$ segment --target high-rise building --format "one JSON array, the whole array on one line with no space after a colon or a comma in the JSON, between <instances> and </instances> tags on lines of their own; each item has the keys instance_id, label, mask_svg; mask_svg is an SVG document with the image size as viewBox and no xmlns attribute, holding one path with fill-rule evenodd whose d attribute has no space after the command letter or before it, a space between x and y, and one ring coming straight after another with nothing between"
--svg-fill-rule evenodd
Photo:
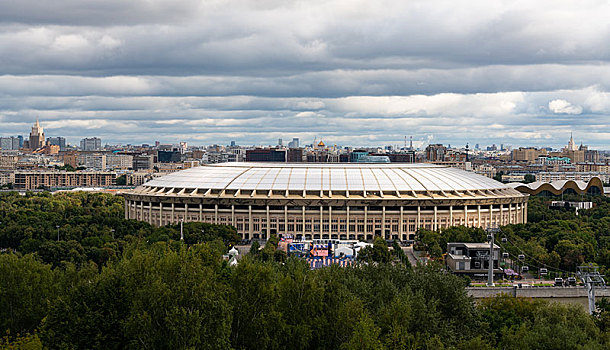
<instances>
[{"instance_id":1,"label":"high-rise building","mask_svg":"<svg viewBox=\"0 0 610 350\"><path fill-rule=\"evenodd\" d=\"M158 162L163 163L172 163L181 162L182 160L182 156L181 152L177 150L167 151L159 150L157 155L158 161Z\"/></svg>"},{"instance_id":2,"label":"high-rise building","mask_svg":"<svg viewBox=\"0 0 610 350\"><path fill-rule=\"evenodd\" d=\"M45 137L43 129L40 125L38 120L37 118L36 123L33 127L32 127L29 140L29 148L33 150L35 150L41 148L45 145Z\"/></svg>"},{"instance_id":3,"label":"high-rise building","mask_svg":"<svg viewBox=\"0 0 610 350\"><path fill-rule=\"evenodd\" d=\"M282 138L279 138L278 141L278 146L282 147L283 146L283 142Z\"/></svg>"},{"instance_id":4,"label":"high-rise building","mask_svg":"<svg viewBox=\"0 0 610 350\"><path fill-rule=\"evenodd\" d=\"M286 150L274 149L254 149L246 151L246 162L286 162Z\"/></svg>"},{"instance_id":5,"label":"high-rise building","mask_svg":"<svg viewBox=\"0 0 610 350\"><path fill-rule=\"evenodd\" d=\"M570 138L570 139L567 146L566 150L569 151L576 151L578 150L578 146L577 148L576 144L573 139L572 132Z\"/></svg>"},{"instance_id":6,"label":"high-rise building","mask_svg":"<svg viewBox=\"0 0 610 350\"><path fill-rule=\"evenodd\" d=\"M445 159L445 155L447 151L447 148L441 144L431 144L426 147L426 159L429 161L444 161Z\"/></svg>"},{"instance_id":7,"label":"high-rise building","mask_svg":"<svg viewBox=\"0 0 610 350\"><path fill-rule=\"evenodd\" d=\"M154 157L151 155L134 155L133 158L133 162L132 166L133 170L137 171L140 170L152 169L154 165Z\"/></svg>"},{"instance_id":8,"label":"high-rise building","mask_svg":"<svg viewBox=\"0 0 610 350\"><path fill-rule=\"evenodd\" d=\"M526 148L522 147L517 148L519 149L513 149L511 155L512 153L512 161L519 161L532 162L536 161L538 157L542 155L546 155L546 150L538 149L531 147Z\"/></svg>"},{"instance_id":9,"label":"high-rise building","mask_svg":"<svg viewBox=\"0 0 610 350\"><path fill-rule=\"evenodd\" d=\"M98 154L82 153L77 156L78 165L83 166L88 169L103 170L107 168L106 158L106 154Z\"/></svg>"},{"instance_id":10,"label":"high-rise building","mask_svg":"<svg viewBox=\"0 0 610 350\"><path fill-rule=\"evenodd\" d=\"M60 151L64 151L66 147L66 141L64 137L51 137L47 139L47 143L50 145L55 145L59 146L60 150Z\"/></svg>"},{"instance_id":11,"label":"high-rise building","mask_svg":"<svg viewBox=\"0 0 610 350\"><path fill-rule=\"evenodd\" d=\"M22 140L23 139L21 136L21 140L19 137L12 136L10 137L0 137L0 149L5 150L17 150L21 148Z\"/></svg>"},{"instance_id":12,"label":"high-rise building","mask_svg":"<svg viewBox=\"0 0 610 350\"><path fill-rule=\"evenodd\" d=\"M299 138L293 138L293 140L288 143L288 147L291 148L299 148Z\"/></svg>"},{"instance_id":13,"label":"high-rise building","mask_svg":"<svg viewBox=\"0 0 610 350\"><path fill-rule=\"evenodd\" d=\"M109 169L130 169L133 165L133 156L125 154L107 154L106 157L106 167Z\"/></svg>"},{"instance_id":14,"label":"high-rise building","mask_svg":"<svg viewBox=\"0 0 610 350\"><path fill-rule=\"evenodd\" d=\"M96 137L92 137L94 138L85 138L80 141L80 149L83 151L93 151L100 150L101 148L101 139Z\"/></svg>"},{"instance_id":15,"label":"high-rise building","mask_svg":"<svg viewBox=\"0 0 610 350\"><path fill-rule=\"evenodd\" d=\"M291 148L287 150L287 162L292 162L290 163L297 162L303 162L303 149L301 148Z\"/></svg>"}]
</instances>

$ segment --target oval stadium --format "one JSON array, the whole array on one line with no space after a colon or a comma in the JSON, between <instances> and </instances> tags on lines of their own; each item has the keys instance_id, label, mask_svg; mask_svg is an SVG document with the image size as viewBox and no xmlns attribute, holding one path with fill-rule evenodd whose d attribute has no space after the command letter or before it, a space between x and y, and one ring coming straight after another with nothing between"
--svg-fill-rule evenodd
<instances>
[{"instance_id":1,"label":"oval stadium","mask_svg":"<svg viewBox=\"0 0 610 350\"><path fill-rule=\"evenodd\" d=\"M157 226L196 221L234 226L243 239L266 239L272 234L306 240L316 239L371 240L376 236L391 239L412 240L418 228L438 230L457 225L486 228L490 226L526 222L528 195L487 177L454 168L429 164L303 163L223 163L192 168L157 178L125 194L125 218L145 221Z\"/></svg>"}]
</instances>

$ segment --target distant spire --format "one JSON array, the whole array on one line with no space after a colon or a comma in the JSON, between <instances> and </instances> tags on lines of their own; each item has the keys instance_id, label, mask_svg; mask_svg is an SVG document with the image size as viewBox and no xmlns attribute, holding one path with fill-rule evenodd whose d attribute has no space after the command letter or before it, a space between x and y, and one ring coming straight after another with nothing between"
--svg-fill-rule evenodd
<instances>
[{"instance_id":1,"label":"distant spire","mask_svg":"<svg viewBox=\"0 0 610 350\"><path fill-rule=\"evenodd\" d=\"M38 128L40 127L39 120L39 118L37 117L35 126Z\"/></svg>"},{"instance_id":2,"label":"distant spire","mask_svg":"<svg viewBox=\"0 0 610 350\"><path fill-rule=\"evenodd\" d=\"M568 144L567 150L572 151L578 150L577 149L577 147L573 139L573 135L571 131L571 133L570 140Z\"/></svg>"}]
</instances>

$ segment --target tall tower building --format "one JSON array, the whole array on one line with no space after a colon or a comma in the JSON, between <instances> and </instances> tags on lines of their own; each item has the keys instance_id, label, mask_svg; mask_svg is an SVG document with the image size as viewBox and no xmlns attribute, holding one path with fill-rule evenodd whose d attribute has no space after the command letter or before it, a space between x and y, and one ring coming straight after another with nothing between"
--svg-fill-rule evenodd
<instances>
[{"instance_id":1,"label":"tall tower building","mask_svg":"<svg viewBox=\"0 0 610 350\"><path fill-rule=\"evenodd\" d=\"M569 151L574 151L578 150L578 148L575 143L572 136L572 132L571 135L570 140L567 147L568 152Z\"/></svg>"},{"instance_id":2,"label":"tall tower building","mask_svg":"<svg viewBox=\"0 0 610 350\"><path fill-rule=\"evenodd\" d=\"M40 125L38 118L35 125L32 128L30 135L29 141L29 145L30 149L35 150L41 148L45 146L45 137L43 129Z\"/></svg>"}]
</instances>

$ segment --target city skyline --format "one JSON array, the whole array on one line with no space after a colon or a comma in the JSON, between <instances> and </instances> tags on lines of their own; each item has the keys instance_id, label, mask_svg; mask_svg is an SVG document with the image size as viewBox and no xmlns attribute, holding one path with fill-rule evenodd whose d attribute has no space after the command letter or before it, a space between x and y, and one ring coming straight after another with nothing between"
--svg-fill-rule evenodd
<instances>
[{"instance_id":1,"label":"city skyline","mask_svg":"<svg viewBox=\"0 0 610 350\"><path fill-rule=\"evenodd\" d=\"M610 8L606 2L538 2L468 3L431 1L370 3L364 1L276 2L270 1L184 2L174 4L152 1L82 3L68 0L42 4L26 1L0 3L0 55L4 73L0 77L0 132L1 136L24 135L39 117L48 136L63 136L72 144L85 137L100 137L104 143L174 143L182 141L197 145L216 144L275 144L276 140L297 137L307 144L316 137L331 145L370 146L403 144L404 135L414 135L414 141L460 145L465 144L562 147L573 131L577 143L601 150L610 150L608 119L610 111L610 50L605 44L610 36L605 17Z\"/></svg>"},{"instance_id":2,"label":"city skyline","mask_svg":"<svg viewBox=\"0 0 610 350\"><path fill-rule=\"evenodd\" d=\"M330 147L373 148L377 147L382 148L390 146L397 150L403 149L405 150L410 149L423 150L426 146L436 144L452 146L451 144L434 139L433 135L428 135L424 140L420 137L414 139L412 135L408 136L405 135L403 140L392 143L385 144L369 145L334 144L331 142L323 146ZM150 145L158 143L164 145L178 145L186 142L184 141L170 140L166 142L156 140L139 143L119 142L112 143L108 142L102 142L97 136L83 137L79 139L66 140L62 135L55 135L46 138L46 141L50 141L54 144L63 140L63 147L68 146L84 148L82 145L85 140L93 139L97 139L99 144L97 148L101 149L102 146L127 146ZM297 147L315 146L320 142L324 143L323 139L314 136L312 142L298 138L286 139L286 142L282 143L282 138L279 138L276 143L268 143L240 144L236 140L232 140L225 142L215 142L208 144L192 144L189 146L202 147L218 145L229 146L260 147L272 147L281 146L293 148L291 141L297 140ZM509 151L516 148L547 148L562 149L566 147L566 143L553 147L550 145L543 145L538 147L530 145L514 145L501 143L481 144L474 142L468 142L463 145L458 145L454 144L452 147L458 149L463 149L468 147L472 150L488 150ZM20 137L29 142L28 136L19 134L13 135L4 135L0 134L1 138L13 138ZM38 118L31 130L42 130L42 126ZM574 147L576 140L574 140L572 131L570 136L567 147ZM577 146L579 145L590 146L580 141ZM609 151L604 148L599 151ZM44 139L44 132L42 136Z\"/></svg>"}]
</instances>

